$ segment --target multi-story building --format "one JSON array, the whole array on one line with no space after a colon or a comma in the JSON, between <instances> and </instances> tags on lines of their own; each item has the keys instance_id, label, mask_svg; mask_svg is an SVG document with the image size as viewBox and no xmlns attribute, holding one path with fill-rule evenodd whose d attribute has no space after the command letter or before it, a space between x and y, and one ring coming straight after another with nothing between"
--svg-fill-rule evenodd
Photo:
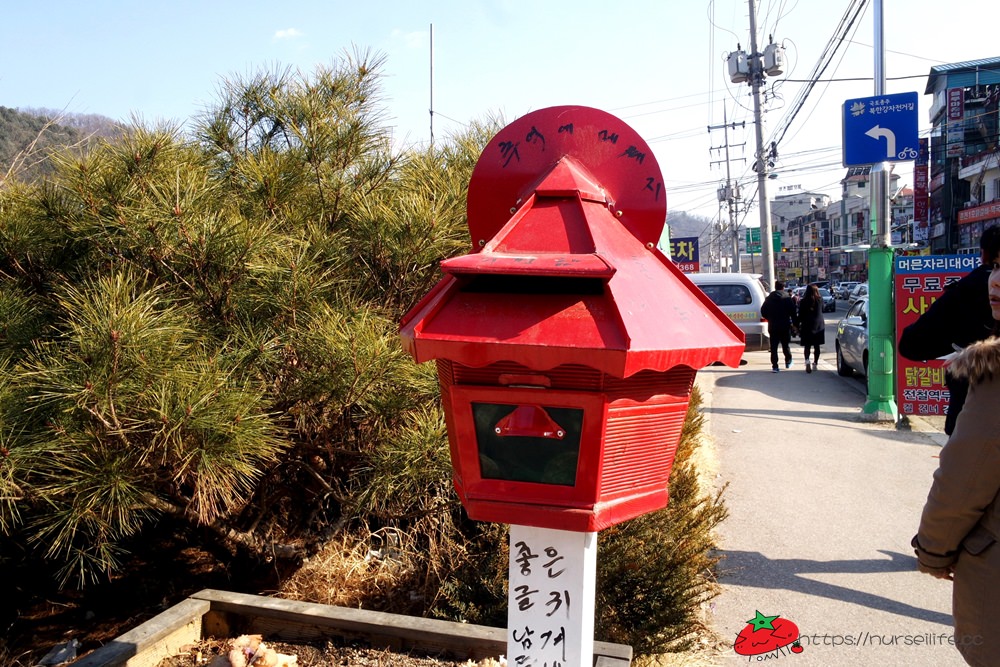
<instances>
[{"instance_id":1,"label":"multi-story building","mask_svg":"<svg viewBox=\"0 0 1000 667\"><path fill-rule=\"evenodd\" d=\"M781 255L789 258L785 272L786 278L803 284L819 280L829 280L830 259L829 222L827 218L828 206L813 210L790 221L787 226L787 236L785 250Z\"/></svg>"},{"instance_id":2,"label":"multi-story building","mask_svg":"<svg viewBox=\"0 0 1000 667\"><path fill-rule=\"evenodd\" d=\"M927 235L931 252L940 254L959 252L978 252L978 240L984 228L1000 223L1000 169L998 165L998 137L1000 102L1000 57L931 67L925 93L933 96L929 113L932 126L929 166L929 195Z\"/></svg>"},{"instance_id":3,"label":"multi-story building","mask_svg":"<svg viewBox=\"0 0 1000 667\"><path fill-rule=\"evenodd\" d=\"M926 178L914 171L914 187L898 187L899 175L890 175L890 229L893 246L937 254L978 252L979 237L985 228L1000 223L1000 57L931 67L924 94L933 96L929 113L932 129L930 137ZM795 185L773 199L771 206L773 230L780 233L785 251L774 256L776 276L792 282L867 280L867 249L871 243L870 166L850 167L842 181L841 199L832 203L827 195L803 191Z\"/></svg>"},{"instance_id":4,"label":"multi-story building","mask_svg":"<svg viewBox=\"0 0 1000 667\"><path fill-rule=\"evenodd\" d=\"M830 203L830 196L823 193L805 191L799 185L782 186L777 196L771 202L772 231L779 235L782 248L801 248L801 231L793 223L798 217L826 209ZM777 252L774 257L776 275L785 280L799 281L800 273L790 269L798 268L798 258L786 252ZM741 261L745 271L750 271L751 267L759 272L760 263L751 256L744 256ZM793 241L790 234L798 234Z\"/></svg>"}]
</instances>

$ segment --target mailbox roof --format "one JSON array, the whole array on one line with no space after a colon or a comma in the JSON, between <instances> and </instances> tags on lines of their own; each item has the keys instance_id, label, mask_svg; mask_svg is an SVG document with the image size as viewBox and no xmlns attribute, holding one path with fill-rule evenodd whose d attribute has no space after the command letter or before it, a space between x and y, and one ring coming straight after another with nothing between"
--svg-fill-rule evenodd
<instances>
[{"instance_id":1,"label":"mailbox roof","mask_svg":"<svg viewBox=\"0 0 1000 667\"><path fill-rule=\"evenodd\" d=\"M403 320L400 332L408 351L419 362L443 357L473 368L508 360L543 371L565 364L582 364L623 379L643 370L665 371L680 364L698 369L717 361L736 367L744 349L742 333L669 259L634 236L611 209L595 179L571 157L565 155L539 181L536 189L481 251L441 262L446 276Z\"/></svg>"}]
</instances>

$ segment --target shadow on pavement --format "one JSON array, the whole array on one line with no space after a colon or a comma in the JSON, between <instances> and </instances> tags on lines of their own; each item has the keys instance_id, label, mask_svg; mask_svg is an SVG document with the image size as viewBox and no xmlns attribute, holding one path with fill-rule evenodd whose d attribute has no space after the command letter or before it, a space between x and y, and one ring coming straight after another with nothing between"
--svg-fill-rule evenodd
<instances>
[{"instance_id":1,"label":"shadow on pavement","mask_svg":"<svg viewBox=\"0 0 1000 667\"><path fill-rule=\"evenodd\" d=\"M863 427L888 440L923 443L913 438L913 431L904 421L894 427L891 423L875 423L864 420L861 412L867 400L867 385L862 377L841 377L826 362L814 373L805 373L804 364L798 358L791 369L783 369L778 373L771 373L769 366L711 371L717 373L713 380L716 387L750 392L768 397L766 401L755 400L724 406L714 403L702 409L705 413L744 417L772 422L801 423L805 425L823 422L824 426L847 430ZM927 445L937 447L941 444L928 439ZM707 371L699 371L704 376Z\"/></svg>"},{"instance_id":2,"label":"shadow on pavement","mask_svg":"<svg viewBox=\"0 0 1000 667\"><path fill-rule=\"evenodd\" d=\"M815 404L846 410L859 409L865 404L866 385L854 378L842 378L826 366L813 373L806 373L801 362L789 369L783 369L778 373L772 373L769 368L742 368L738 371L731 370L716 379L717 386L763 393L777 400L802 405Z\"/></svg>"},{"instance_id":3,"label":"shadow on pavement","mask_svg":"<svg viewBox=\"0 0 1000 667\"><path fill-rule=\"evenodd\" d=\"M889 559L872 559L821 561L802 559L770 559L759 552L720 550L715 553L722 558L718 568L720 584L744 569L767 575L754 579L743 579L731 582L737 585L771 590L782 589L847 602L898 615L948 626L952 623L951 615L920 608L881 596L854 589L809 578L809 574L868 574L916 571L916 557L880 549Z\"/></svg>"}]
</instances>

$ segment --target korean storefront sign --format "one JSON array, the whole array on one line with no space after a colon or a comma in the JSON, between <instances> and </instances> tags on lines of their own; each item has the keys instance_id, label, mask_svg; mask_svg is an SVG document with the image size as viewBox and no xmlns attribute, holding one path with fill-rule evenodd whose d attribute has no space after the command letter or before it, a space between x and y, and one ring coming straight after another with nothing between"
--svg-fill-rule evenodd
<instances>
[{"instance_id":1,"label":"korean storefront sign","mask_svg":"<svg viewBox=\"0 0 1000 667\"><path fill-rule=\"evenodd\" d=\"M979 265L979 254L951 255L898 256L895 260L894 286L897 341L904 328L918 319L942 293L946 286L960 279ZM901 414L930 415L945 415L950 394L944 384L944 362L940 360L921 362L910 361L897 355L897 401Z\"/></svg>"},{"instance_id":2,"label":"korean storefront sign","mask_svg":"<svg viewBox=\"0 0 1000 667\"><path fill-rule=\"evenodd\" d=\"M699 237L682 237L670 240L670 257L682 272L687 273L696 273L700 270L699 249Z\"/></svg>"}]
</instances>

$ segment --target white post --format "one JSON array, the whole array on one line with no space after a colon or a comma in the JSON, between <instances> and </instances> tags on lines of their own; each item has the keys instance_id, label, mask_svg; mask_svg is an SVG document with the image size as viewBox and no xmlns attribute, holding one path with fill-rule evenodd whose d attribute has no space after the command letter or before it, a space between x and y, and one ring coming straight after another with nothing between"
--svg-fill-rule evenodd
<instances>
[{"instance_id":1,"label":"white post","mask_svg":"<svg viewBox=\"0 0 1000 667\"><path fill-rule=\"evenodd\" d=\"M597 533L568 531L515 525L510 525L507 661L509 665L547 667L590 667L593 663L593 648L596 576Z\"/></svg>"}]
</instances>

